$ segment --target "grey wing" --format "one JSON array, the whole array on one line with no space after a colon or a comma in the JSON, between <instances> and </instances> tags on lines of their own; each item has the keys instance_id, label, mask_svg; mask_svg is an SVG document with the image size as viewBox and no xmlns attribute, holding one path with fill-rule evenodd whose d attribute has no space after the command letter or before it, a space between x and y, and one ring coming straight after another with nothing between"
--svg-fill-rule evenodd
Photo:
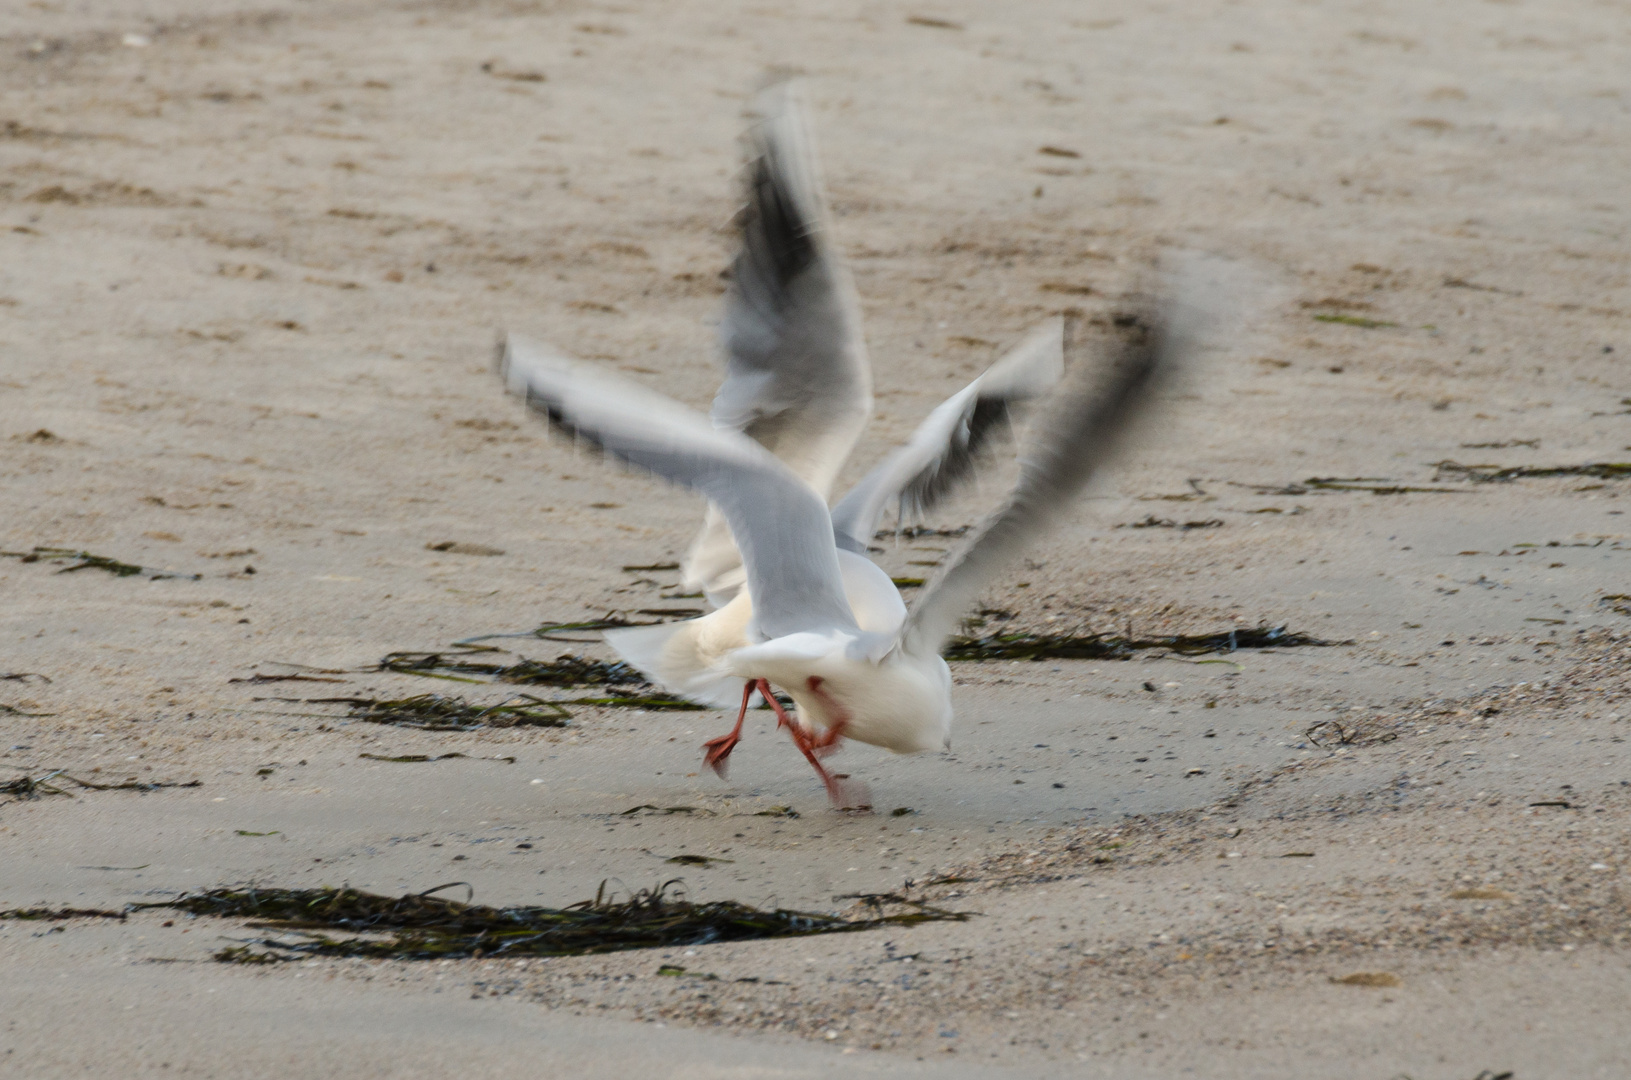
<instances>
[{"instance_id":1,"label":"grey wing","mask_svg":"<svg viewBox=\"0 0 1631 1080\"><path fill-rule=\"evenodd\" d=\"M791 87L783 83L763 92L756 104L761 117L746 134L749 148L745 203L736 220L739 236L720 333L727 373L711 409L717 427L742 432L760 443L825 498L865 425L872 409L871 378L853 284L828 238L827 216L811 143ZM687 560L686 580L722 597L734 591L730 575L739 562L723 519L712 513Z\"/></svg>"},{"instance_id":2,"label":"grey wing","mask_svg":"<svg viewBox=\"0 0 1631 1080\"><path fill-rule=\"evenodd\" d=\"M891 453L851 489L832 510L837 543L863 555L888 504L896 502L902 521L924 514L974 472L982 451L1008 426L1019 403L1041 395L1057 383L1063 371L1064 319L1052 319L1033 330L1022 342L961 391L941 404L921 423L907 443Z\"/></svg>"},{"instance_id":3,"label":"grey wing","mask_svg":"<svg viewBox=\"0 0 1631 1080\"><path fill-rule=\"evenodd\" d=\"M927 590L901 633L907 648L916 653L938 652L981 592L1058 518L1091 477L1125 442L1135 422L1148 411L1157 385L1197 346L1202 310L1186 292L1198 283L1185 282L1122 337L1102 371L1072 380L1058 395L1022 456L1022 476L1005 506L989 520Z\"/></svg>"},{"instance_id":4,"label":"grey wing","mask_svg":"<svg viewBox=\"0 0 1631 1080\"><path fill-rule=\"evenodd\" d=\"M734 259L721 332L727 367L726 379L712 405L715 425L744 432L767 447L823 496L850 452L871 411L871 379L853 284L829 240L827 218L813 148L792 88L784 82L763 92L757 103L761 118L750 130L746 202L737 220L741 243Z\"/></svg>"},{"instance_id":5,"label":"grey wing","mask_svg":"<svg viewBox=\"0 0 1631 1080\"><path fill-rule=\"evenodd\" d=\"M740 543L759 633L768 639L802 631L858 630L845 596L825 500L762 447L739 433L715 429L703 416L632 381L568 359L541 346L512 336L501 347L500 372L509 390L559 428L597 446L616 459L701 493L717 506Z\"/></svg>"}]
</instances>

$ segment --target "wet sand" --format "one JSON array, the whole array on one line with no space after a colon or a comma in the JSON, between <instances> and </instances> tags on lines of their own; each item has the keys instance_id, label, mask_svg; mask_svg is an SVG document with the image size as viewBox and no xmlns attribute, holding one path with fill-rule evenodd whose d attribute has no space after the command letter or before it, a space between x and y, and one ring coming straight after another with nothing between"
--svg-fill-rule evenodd
<instances>
[{"instance_id":1,"label":"wet sand","mask_svg":"<svg viewBox=\"0 0 1631 1080\"><path fill-rule=\"evenodd\" d=\"M0 681L0 781L61 768L86 779L201 784L0 802L0 906L113 906L226 883L342 884L394 894L465 879L488 904L562 904L680 876L690 897L854 911L851 894L901 890L979 917L888 932L547 961L315 962L251 970L207 962L237 927L141 914L122 924L0 922L7 1067L29 1075L327 1075L337 1054L383 1077L620 1065L675 1076L822 1075L824 1070L1090 1076L1618 1076L1627 1055L1628 848L1626 482L1566 474L1481 484L1442 464L1555 467L1631 460L1623 355L1629 349L1623 13L1597 5L1306 6L1026 4L997 15L975 6L165 3L41 4L0 13L0 549L73 548L198 578L151 579L0 557L0 672L46 676ZM656 565L681 555L702 515L694 499L552 442L488 374L495 331L529 332L703 408L718 382L714 343L743 109L754 80L788 65L802 73L843 249L863 297L879 403L852 477L1038 319L1067 310L1103 320L1126 304L1161 248L1190 246L1236 258L1257 300L1165 401L1161 423L1062 529L984 598L990 627L1162 634L1281 624L1343 645L1192 659L958 663L953 750L909 759L851 745L835 761L871 788L878 814L841 815L770 723L752 722L726 782L701 769L699 747L729 716L573 706L571 727L439 734L347 721L344 707L277 699L443 693L496 703L517 690L374 671L384 654L565 621L695 606ZM879 556L892 574L925 576L957 540L920 537ZM978 520L1007 482L1002 469L932 522L951 529ZM515 656L608 655L601 646L498 639ZM403 764L358 755L469 755ZM656 976L665 962L717 978ZM244 682L297 671L326 681Z\"/></svg>"}]
</instances>

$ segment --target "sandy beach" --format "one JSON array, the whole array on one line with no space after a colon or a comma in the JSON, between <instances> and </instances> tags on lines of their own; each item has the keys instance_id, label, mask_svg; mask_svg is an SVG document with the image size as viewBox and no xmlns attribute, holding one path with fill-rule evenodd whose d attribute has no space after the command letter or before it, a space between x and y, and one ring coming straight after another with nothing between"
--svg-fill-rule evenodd
<instances>
[{"instance_id":1,"label":"sandy beach","mask_svg":"<svg viewBox=\"0 0 1631 1080\"><path fill-rule=\"evenodd\" d=\"M854 933L559 958L216 963L211 955L254 930L147 910L123 920L0 921L0 1071L22 1077L384 1077L646 1074L677 1077L962 1076L1349 1078L1620 1077L1631 1059L1631 581L1631 378L1629 5L1579 2L1319 3L698 3L33 0L0 14L0 786L0 908L116 908L224 885L348 886L393 896L466 881L480 904L561 906L679 878L689 899L865 915L861 894L900 894L970 918ZM1158 420L1061 527L981 599L987 630L1152 637L1283 626L1327 644L1124 659L956 662L952 749L908 758L853 744L831 760L872 790L873 814L839 813L767 712L752 714L727 781L701 767L701 742L729 728L729 713L569 704L566 725L437 732L366 722L333 698L389 700L437 692L482 705L583 692L381 670L381 658L555 623L679 617L699 607L671 569L703 519L699 500L551 438L490 373L496 335L520 331L705 410L721 377L716 338L750 92L773 74L799 76L873 359L877 411L840 488L1040 320L1063 313L1101 327L1149 287L1161 252L1205 250L1238 266L1241 312L1161 401ZM1001 465L927 522L945 534L879 541L891 575L928 578L1013 479ZM592 634L490 639L492 662L613 656ZM102 786L29 793L13 782L58 771Z\"/></svg>"}]
</instances>

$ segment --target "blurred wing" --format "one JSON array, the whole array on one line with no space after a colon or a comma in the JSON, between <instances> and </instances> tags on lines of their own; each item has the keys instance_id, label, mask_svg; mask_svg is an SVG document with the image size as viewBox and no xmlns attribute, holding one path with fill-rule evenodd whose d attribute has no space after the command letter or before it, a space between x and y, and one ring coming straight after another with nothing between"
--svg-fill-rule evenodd
<instances>
[{"instance_id":1,"label":"blurred wing","mask_svg":"<svg viewBox=\"0 0 1631 1080\"><path fill-rule=\"evenodd\" d=\"M741 242L733 261L721 332L727 376L712 405L715 426L741 432L758 441L825 499L865 425L872 409L871 380L856 297L848 274L827 238L827 218L812 146L795 98L786 83L765 90L756 103L760 118L748 132L747 200L736 220ZM729 580L740 563L723 518L712 513L687 560L686 581L727 599L739 578Z\"/></svg>"},{"instance_id":2,"label":"blurred wing","mask_svg":"<svg viewBox=\"0 0 1631 1080\"><path fill-rule=\"evenodd\" d=\"M1021 456L1022 475L1006 506L991 518L924 594L901 635L906 646L915 653L938 652L980 593L1060 516L1098 468L1124 444L1131 427L1149 408L1157 381L1175 368L1196 343L1200 312L1180 288L1175 302L1171 297L1124 337L1100 373L1079 378L1063 388Z\"/></svg>"},{"instance_id":3,"label":"blurred wing","mask_svg":"<svg viewBox=\"0 0 1631 1080\"><path fill-rule=\"evenodd\" d=\"M770 639L802 631L859 630L846 600L825 500L763 448L739 433L715 429L703 416L630 380L562 357L536 344L511 336L501 348L500 373L509 389L557 427L599 447L614 458L704 494L719 509L740 543L759 634Z\"/></svg>"},{"instance_id":4,"label":"blurred wing","mask_svg":"<svg viewBox=\"0 0 1631 1080\"><path fill-rule=\"evenodd\" d=\"M897 504L901 521L921 516L975 472L981 453L996 435L1008 427L1019 403L1043 394L1056 384L1063 371L1064 320L1055 318L1037 328L1016 347L964 389L938 406L920 425L909 440L859 481L834 508L832 516L838 545L864 554L881 516L891 501Z\"/></svg>"},{"instance_id":5,"label":"blurred wing","mask_svg":"<svg viewBox=\"0 0 1631 1080\"><path fill-rule=\"evenodd\" d=\"M824 497L871 413L871 377L861 333L858 305L850 279L827 239L827 216L811 143L792 89L784 82L764 92L757 103L761 118L749 132L748 198L737 220L741 244L734 259L721 332L727 363L726 379L714 401L711 417L718 427L745 432L777 455Z\"/></svg>"}]
</instances>

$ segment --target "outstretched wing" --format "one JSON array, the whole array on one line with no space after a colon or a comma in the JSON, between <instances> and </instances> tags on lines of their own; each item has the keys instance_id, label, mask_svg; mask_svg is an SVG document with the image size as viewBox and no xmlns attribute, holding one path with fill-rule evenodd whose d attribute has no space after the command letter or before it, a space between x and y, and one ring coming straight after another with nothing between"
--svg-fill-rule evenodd
<instances>
[{"instance_id":1,"label":"outstretched wing","mask_svg":"<svg viewBox=\"0 0 1631 1080\"><path fill-rule=\"evenodd\" d=\"M943 402L920 424L910 439L859 481L832 510L839 545L863 554L887 505L896 502L902 521L924 514L975 471L981 453L996 435L1008 427L1019 403L1047 392L1059 379L1063 370L1064 319L1053 319L1035 329L1016 347L957 394Z\"/></svg>"},{"instance_id":2,"label":"outstretched wing","mask_svg":"<svg viewBox=\"0 0 1631 1080\"><path fill-rule=\"evenodd\" d=\"M740 544L759 634L767 639L804 631L858 630L844 593L829 513L822 497L761 446L740 433L715 429L703 416L626 378L568 359L541 346L512 336L501 347L499 370L509 390L559 428L597 446L616 459L702 493L719 509Z\"/></svg>"},{"instance_id":3,"label":"outstretched wing","mask_svg":"<svg viewBox=\"0 0 1631 1080\"><path fill-rule=\"evenodd\" d=\"M871 378L853 284L827 236L827 217L813 150L798 103L785 82L762 92L755 105L760 117L747 133L746 201L736 220L740 238L720 332L727 374L712 406L712 420L721 429L740 431L762 444L825 499L866 423L872 409ZM723 517L713 512L687 559L686 582L706 588L717 599L728 598L740 581L739 560Z\"/></svg>"},{"instance_id":4,"label":"outstretched wing","mask_svg":"<svg viewBox=\"0 0 1631 1080\"><path fill-rule=\"evenodd\" d=\"M1004 508L994 515L925 592L902 632L904 646L916 653L938 652L983 589L1057 520L1095 472L1124 444L1131 427L1148 410L1157 385L1196 347L1204 311L1195 292L1201 285L1193 271L1178 282L1176 290L1123 336L1100 371L1081 374L1060 391L1021 456L1022 476Z\"/></svg>"}]
</instances>

